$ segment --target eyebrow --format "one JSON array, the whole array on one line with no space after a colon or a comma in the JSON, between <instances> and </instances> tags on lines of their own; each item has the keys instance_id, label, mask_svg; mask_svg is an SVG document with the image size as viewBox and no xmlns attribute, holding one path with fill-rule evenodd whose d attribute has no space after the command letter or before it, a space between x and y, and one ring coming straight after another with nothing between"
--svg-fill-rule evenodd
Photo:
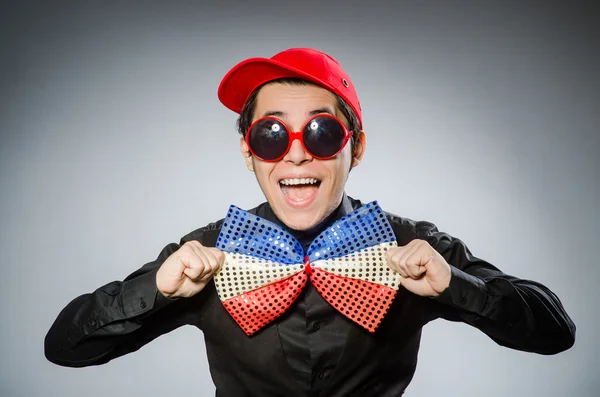
<instances>
[{"instance_id":1,"label":"eyebrow","mask_svg":"<svg viewBox=\"0 0 600 397\"><path fill-rule=\"evenodd\" d=\"M263 113L262 117L272 116L275 117L283 118L287 117L287 113L286 112L278 111L267 111ZM322 114L324 113L329 114L335 116L335 115L330 109L326 108L319 108L312 110L309 112L309 116L313 116L318 114Z\"/></svg>"},{"instance_id":2,"label":"eyebrow","mask_svg":"<svg viewBox=\"0 0 600 397\"><path fill-rule=\"evenodd\" d=\"M320 114L324 113L329 114L333 116L335 116L331 111L330 109L326 108L319 108L314 110L313 110L310 112L309 113L310 116L313 116L317 114Z\"/></svg>"}]
</instances>

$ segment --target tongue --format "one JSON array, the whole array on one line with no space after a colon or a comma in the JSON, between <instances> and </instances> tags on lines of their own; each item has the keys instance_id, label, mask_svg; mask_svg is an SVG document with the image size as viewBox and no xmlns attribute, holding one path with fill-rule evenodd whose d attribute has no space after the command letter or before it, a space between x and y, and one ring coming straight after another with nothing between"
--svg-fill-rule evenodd
<instances>
[{"instance_id":1,"label":"tongue","mask_svg":"<svg viewBox=\"0 0 600 397\"><path fill-rule=\"evenodd\" d=\"M310 185L282 185L282 190L285 195L291 199L297 201L301 201L306 199L312 195L318 189L317 185Z\"/></svg>"}]
</instances>

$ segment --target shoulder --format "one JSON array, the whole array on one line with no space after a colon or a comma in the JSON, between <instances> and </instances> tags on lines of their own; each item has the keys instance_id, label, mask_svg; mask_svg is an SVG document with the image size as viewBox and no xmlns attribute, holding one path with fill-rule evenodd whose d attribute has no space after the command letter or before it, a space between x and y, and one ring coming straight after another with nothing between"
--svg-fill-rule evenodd
<instances>
[{"instance_id":1,"label":"shoulder","mask_svg":"<svg viewBox=\"0 0 600 397\"><path fill-rule=\"evenodd\" d=\"M401 216L389 211L382 207L382 209L387 219L394 231L397 239L400 244L405 244L414 239L427 239L439 233L437 226L433 222L426 220L419 220L404 216ZM358 208L364 204L361 200L348 197L354 209Z\"/></svg>"},{"instance_id":2,"label":"shoulder","mask_svg":"<svg viewBox=\"0 0 600 397\"><path fill-rule=\"evenodd\" d=\"M439 232L437 226L432 222L425 220L418 220L398 215L384 210L385 215L395 232L397 239L402 245L414 239L425 239Z\"/></svg>"},{"instance_id":3,"label":"shoulder","mask_svg":"<svg viewBox=\"0 0 600 397\"><path fill-rule=\"evenodd\" d=\"M416 220L409 218L399 216L390 212L384 211L384 212L394 231L399 245L405 245L415 239L425 240L433 247L437 250L442 253L455 250L461 250L470 254L469 249L462 240L444 231L439 230L436 224L427 220Z\"/></svg>"}]
</instances>

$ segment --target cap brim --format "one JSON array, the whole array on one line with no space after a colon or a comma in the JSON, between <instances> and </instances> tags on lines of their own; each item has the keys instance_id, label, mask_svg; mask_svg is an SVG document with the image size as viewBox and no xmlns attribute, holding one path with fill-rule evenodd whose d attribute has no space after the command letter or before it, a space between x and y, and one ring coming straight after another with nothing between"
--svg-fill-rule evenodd
<instances>
[{"instance_id":1,"label":"cap brim","mask_svg":"<svg viewBox=\"0 0 600 397\"><path fill-rule=\"evenodd\" d=\"M314 77L304 72L274 60L266 58L251 58L241 62L232 68L225 76L221 82L218 89L218 98L226 107L237 113L241 112L246 101L250 94L257 88L266 82L281 78L302 78L313 82L319 85L330 89L336 91L330 84Z\"/></svg>"}]
</instances>

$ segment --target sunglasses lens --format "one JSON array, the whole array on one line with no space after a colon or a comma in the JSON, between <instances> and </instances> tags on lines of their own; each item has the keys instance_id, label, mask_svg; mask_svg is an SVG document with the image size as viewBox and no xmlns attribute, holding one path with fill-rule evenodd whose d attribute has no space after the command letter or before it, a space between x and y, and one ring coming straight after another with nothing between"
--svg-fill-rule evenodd
<instances>
[{"instance_id":1,"label":"sunglasses lens","mask_svg":"<svg viewBox=\"0 0 600 397\"><path fill-rule=\"evenodd\" d=\"M284 126L275 120L269 119L265 119L255 123L249 132L249 144L252 151L259 157L265 160L272 160L276 159L284 154L288 146L289 136Z\"/></svg>"},{"instance_id":2,"label":"sunglasses lens","mask_svg":"<svg viewBox=\"0 0 600 397\"><path fill-rule=\"evenodd\" d=\"M326 116L318 116L310 121L306 126L303 135L304 143L307 149L315 156L324 158L333 156L341 149L344 143L345 135L343 126L334 118Z\"/></svg>"}]
</instances>

